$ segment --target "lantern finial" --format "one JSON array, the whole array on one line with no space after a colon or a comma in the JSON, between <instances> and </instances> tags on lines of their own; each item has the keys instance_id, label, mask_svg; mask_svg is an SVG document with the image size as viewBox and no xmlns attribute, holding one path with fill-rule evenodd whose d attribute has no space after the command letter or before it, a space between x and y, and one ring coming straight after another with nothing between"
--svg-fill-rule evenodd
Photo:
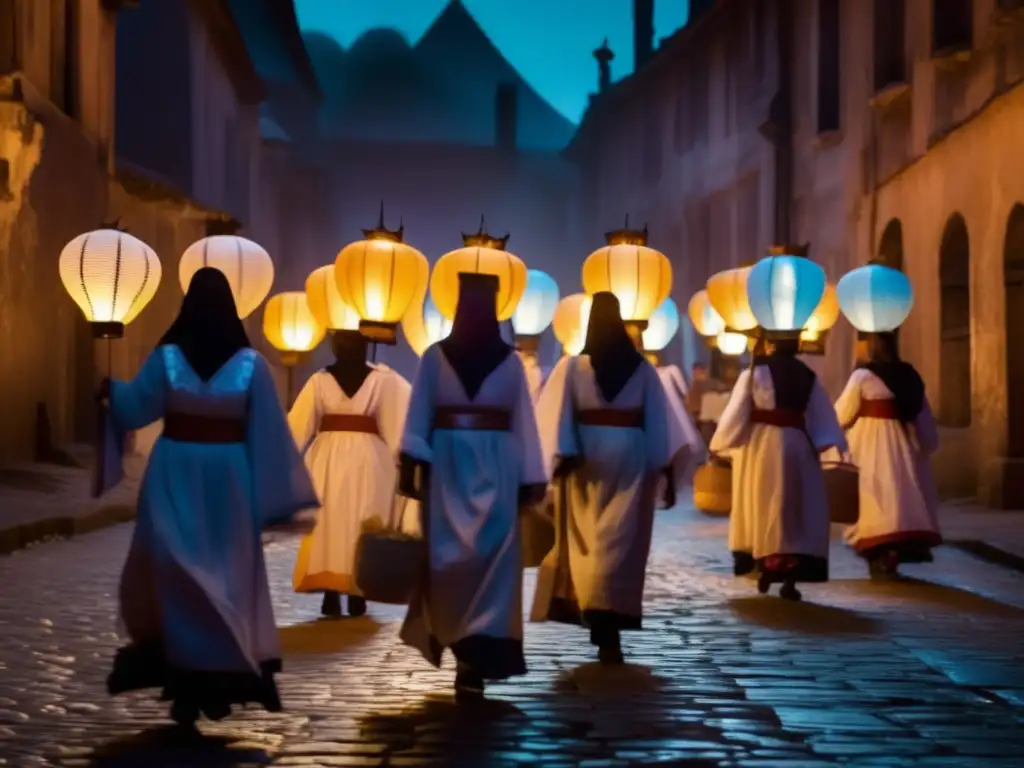
<instances>
[{"instance_id":1,"label":"lantern finial","mask_svg":"<svg viewBox=\"0 0 1024 768\"><path fill-rule=\"evenodd\" d=\"M623 228L605 233L606 242L608 246L621 245L629 245L646 246L648 239L648 229L645 223L643 230L631 229L629 225L629 214L625 215L625 223Z\"/></svg>"},{"instance_id":2,"label":"lantern finial","mask_svg":"<svg viewBox=\"0 0 1024 768\"><path fill-rule=\"evenodd\" d=\"M128 229L121 225L121 218L117 218L112 221L102 223L100 227L101 230L108 230L126 233L128 233Z\"/></svg>"},{"instance_id":3,"label":"lantern finial","mask_svg":"<svg viewBox=\"0 0 1024 768\"><path fill-rule=\"evenodd\" d=\"M510 234L500 237L490 235L485 228L485 217L482 213L481 217L479 229L477 233L471 234L462 233L464 247L483 247L490 248L501 251L507 250L507 245L510 238Z\"/></svg>"},{"instance_id":4,"label":"lantern finial","mask_svg":"<svg viewBox=\"0 0 1024 768\"><path fill-rule=\"evenodd\" d=\"M770 246L768 250L769 256L782 256L787 255L805 258L809 258L809 253L810 243L802 244L786 244Z\"/></svg>"},{"instance_id":5,"label":"lantern finial","mask_svg":"<svg viewBox=\"0 0 1024 768\"><path fill-rule=\"evenodd\" d=\"M384 201L381 200L379 212L379 217L377 225L375 228L361 230L366 240L388 241L390 242L403 243L404 229L401 219L399 229L392 231L387 229L384 223Z\"/></svg>"}]
</instances>

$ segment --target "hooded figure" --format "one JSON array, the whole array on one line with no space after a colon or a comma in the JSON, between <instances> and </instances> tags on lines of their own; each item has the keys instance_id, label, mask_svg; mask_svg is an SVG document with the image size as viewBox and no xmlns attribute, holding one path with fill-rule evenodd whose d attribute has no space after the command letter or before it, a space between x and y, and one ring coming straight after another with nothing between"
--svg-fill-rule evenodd
<instances>
[{"instance_id":1,"label":"hooded figure","mask_svg":"<svg viewBox=\"0 0 1024 768\"><path fill-rule=\"evenodd\" d=\"M845 452L846 443L829 399L813 371L797 358L800 343L795 337L761 345L755 350L754 365L740 374L710 444L710 452L732 460L732 509L730 515L729 538L736 576L758 572L758 590L765 594L773 583L782 582L781 597L798 601L802 597L795 582L827 582L830 520L820 454L833 447Z\"/></svg>"},{"instance_id":2,"label":"hooded figure","mask_svg":"<svg viewBox=\"0 0 1024 768\"><path fill-rule=\"evenodd\" d=\"M554 621L587 626L602 663L622 663L620 631L641 629L645 572L650 548L659 474L665 477L667 504L674 504L674 486L671 460L686 443L681 424L670 408L658 374L637 349L620 316L618 299L611 293L595 294L585 344L580 357L565 357L554 367L537 406L546 461L555 476L555 546L541 565L531 620Z\"/></svg>"},{"instance_id":3,"label":"hooded figure","mask_svg":"<svg viewBox=\"0 0 1024 768\"><path fill-rule=\"evenodd\" d=\"M401 635L404 642L418 649L430 663L440 667L443 651L450 648L457 659L456 691L463 694L481 694L485 680L498 680L525 674L522 611L522 563L519 509L543 500L547 480L533 408L520 357L502 339L496 313L498 279L488 274L460 274L459 301L450 336L425 350L415 378L401 446L399 492L421 501L422 529L428 552L428 569L423 583L410 605Z\"/></svg>"},{"instance_id":4,"label":"hooded figure","mask_svg":"<svg viewBox=\"0 0 1024 768\"><path fill-rule=\"evenodd\" d=\"M378 516L388 528L400 527L404 504L396 496L396 461L411 388L404 378L384 365L366 363L368 341L358 330L336 330L331 337L335 362L312 376L297 397L288 418L295 440L305 459L321 502L316 528L300 546L292 583L296 592L323 592L322 614L335 618L341 615L341 595L347 595L349 615L362 616L367 606L354 581L355 551L363 522Z\"/></svg>"},{"instance_id":5,"label":"hooded figure","mask_svg":"<svg viewBox=\"0 0 1024 768\"><path fill-rule=\"evenodd\" d=\"M107 686L112 694L159 686L172 704L172 716L180 725L191 726L201 713L215 720L228 715L233 704L256 703L273 712L281 709L273 674L280 669L281 652L273 615L261 541L263 530L300 521L308 529L318 502L308 474L294 446L268 364L249 344L225 276L213 268L204 268L195 273L175 321L132 382L109 382L105 387L110 409L105 440L115 444L118 436L162 418L165 424L148 461L138 505L138 519L120 585L120 618L132 644L118 652Z\"/></svg>"},{"instance_id":6,"label":"hooded figure","mask_svg":"<svg viewBox=\"0 0 1024 768\"><path fill-rule=\"evenodd\" d=\"M899 563L931 562L931 548L942 543L937 516L938 496L928 457L938 448L938 433L922 379L913 366L899 358L895 336L891 333L868 334L868 360L857 367L835 406L839 422L846 431L852 457L859 470L859 515L857 523L847 530L847 539L858 554L868 561L872 576L882 578L896 576Z\"/></svg>"}]
</instances>

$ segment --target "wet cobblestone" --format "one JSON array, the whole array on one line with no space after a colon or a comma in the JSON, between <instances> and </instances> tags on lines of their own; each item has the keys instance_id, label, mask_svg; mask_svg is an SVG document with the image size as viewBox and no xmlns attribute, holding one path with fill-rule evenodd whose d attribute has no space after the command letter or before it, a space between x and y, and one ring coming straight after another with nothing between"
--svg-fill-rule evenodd
<instances>
[{"instance_id":1,"label":"wet cobblestone","mask_svg":"<svg viewBox=\"0 0 1024 768\"><path fill-rule=\"evenodd\" d=\"M932 566L909 570L907 583L880 585L866 581L861 564L837 544L831 584L808 587L800 605L757 595L752 582L731 577L723 524L677 509L660 516L650 573L644 632L626 637L630 666L611 670L597 666L584 631L552 625L527 625L528 677L490 689L488 702L457 706L450 695L452 669L433 670L396 641L403 609L376 605L363 620L317 621L318 599L290 593L295 542L276 542L266 547L287 661L280 682L287 712L278 716L246 710L221 723L204 725L205 742L184 743L169 732L165 707L148 695L107 698L103 683L117 645L115 586L131 530L125 525L68 541L46 544L0 560L0 766L518 766L583 766L668 765L797 768L803 766L1024 766L1024 591L1021 576L943 549Z\"/></svg>"}]
</instances>

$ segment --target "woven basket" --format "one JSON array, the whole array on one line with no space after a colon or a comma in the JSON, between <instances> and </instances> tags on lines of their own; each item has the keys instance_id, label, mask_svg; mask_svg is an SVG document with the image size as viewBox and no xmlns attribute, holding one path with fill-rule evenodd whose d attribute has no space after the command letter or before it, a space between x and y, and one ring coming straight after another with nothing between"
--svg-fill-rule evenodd
<instances>
[{"instance_id":1,"label":"woven basket","mask_svg":"<svg viewBox=\"0 0 1024 768\"><path fill-rule=\"evenodd\" d=\"M425 566L426 550L423 540L397 531L389 530L364 530L358 539L355 558L355 583L367 601L400 605L408 604L420 582Z\"/></svg>"},{"instance_id":2,"label":"woven basket","mask_svg":"<svg viewBox=\"0 0 1024 768\"><path fill-rule=\"evenodd\" d=\"M824 462L822 466L825 482L831 522L840 524L851 525L856 523L859 517L859 474L857 466L843 462Z\"/></svg>"},{"instance_id":3,"label":"woven basket","mask_svg":"<svg viewBox=\"0 0 1024 768\"><path fill-rule=\"evenodd\" d=\"M537 508L524 509L521 515L522 548L524 568L535 568L540 566L547 555L553 548L555 543L555 531L553 521L553 509L548 505L546 515Z\"/></svg>"},{"instance_id":4,"label":"woven basket","mask_svg":"<svg viewBox=\"0 0 1024 768\"><path fill-rule=\"evenodd\" d=\"M710 461L701 465L696 471L693 482L694 488L694 503L698 510L706 514L720 516L726 516L730 514L732 501L732 470L731 465L720 461Z\"/></svg>"}]
</instances>

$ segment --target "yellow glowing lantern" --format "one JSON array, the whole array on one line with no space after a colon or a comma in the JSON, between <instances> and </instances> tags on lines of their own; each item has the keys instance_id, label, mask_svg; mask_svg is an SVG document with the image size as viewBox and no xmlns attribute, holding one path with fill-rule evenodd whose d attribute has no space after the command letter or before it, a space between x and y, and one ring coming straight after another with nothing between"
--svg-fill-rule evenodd
<instances>
[{"instance_id":1,"label":"yellow glowing lantern","mask_svg":"<svg viewBox=\"0 0 1024 768\"><path fill-rule=\"evenodd\" d=\"M642 231L630 229L627 216L625 228L606 233L606 245L590 254L582 266L582 285L588 295L610 290L619 300L621 316L634 333L644 330L650 317L670 295L673 277L671 264L665 255L647 245L648 236L646 227Z\"/></svg>"},{"instance_id":2,"label":"yellow glowing lantern","mask_svg":"<svg viewBox=\"0 0 1024 768\"><path fill-rule=\"evenodd\" d=\"M706 339L707 344L713 348L716 344L716 336L725 330L725 323L712 306L706 290L701 290L694 294L688 305L688 315L693 326L697 333Z\"/></svg>"},{"instance_id":3,"label":"yellow glowing lantern","mask_svg":"<svg viewBox=\"0 0 1024 768\"><path fill-rule=\"evenodd\" d=\"M375 343L396 344L397 337L396 328L417 296L422 267L427 261L423 254L403 241L404 229L401 223L397 231L385 229L382 204L377 228L363 230L364 239L348 245L339 252L335 264L335 276L340 297L358 313L360 318L359 330Z\"/></svg>"},{"instance_id":4,"label":"yellow glowing lantern","mask_svg":"<svg viewBox=\"0 0 1024 768\"><path fill-rule=\"evenodd\" d=\"M500 280L496 308L499 321L508 320L513 316L526 289L528 275L526 266L522 260L506 250L509 234L499 238L485 232L483 216L479 231L470 235L462 233L463 247L444 254L435 265L430 281L430 295L441 314L450 320L454 318L458 303L459 273L477 273L495 275Z\"/></svg>"},{"instance_id":5,"label":"yellow glowing lantern","mask_svg":"<svg viewBox=\"0 0 1024 768\"><path fill-rule=\"evenodd\" d=\"M828 333L838 320L840 309L837 292L835 286L828 283L818 305L805 325L800 336L800 350L802 354L809 354L820 355L825 353L825 343Z\"/></svg>"},{"instance_id":6,"label":"yellow glowing lantern","mask_svg":"<svg viewBox=\"0 0 1024 768\"><path fill-rule=\"evenodd\" d=\"M746 335L742 333L727 331L720 332L716 339L718 350L723 354L729 356L740 356L748 349L748 339Z\"/></svg>"},{"instance_id":7,"label":"yellow glowing lantern","mask_svg":"<svg viewBox=\"0 0 1024 768\"><path fill-rule=\"evenodd\" d=\"M747 291L747 280L752 267L742 267L717 273L707 281L707 295L712 306L724 322L727 329L739 333L751 332L758 326L758 322L751 308Z\"/></svg>"},{"instance_id":8,"label":"yellow glowing lantern","mask_svg":"<svg viewBox=\"0 0 1024 768\"><path fill-rule=\"evenodd\" d=\"M337 285L334 265L327 265L314 270L307 278L305 285L305 292L309 308L318 324L329 331L338 330L359 330L360 315L341 298Z\"/></svg>"},{"instance_id":9,"label":"yellow glowing lantern","mask_svg":"<svg viewBox=\"0 0 1024 768\"><path fill-rule=\"evenodd\" d=\"M437 340L431 337L431 331L426 322L426 316L428 299L427 294L429 288L430 270L429 262L425 258L418 263L417 286L416 295L407 310L401 321L404 335L410 346L417 355L421 356L429 346Z\"/></svg>"},{"instance_id":10,"label":"yellow glowing lantern","mask_svg":"<svg viewBox=\"0 0 1024 768\"><path fill-rule=\"evenodd\" d=\"M191 245L183 254L179 266L179 279L183 292L187 292L192 277L202 267L214 267L226 275L232 291L240 318L246 318L262 303L269 293L274 279L274 269L272 261L266 250L256 243L245 238L233 235L214 235L202 239Z\"/></svg>"},{"instance_id":11,"label":"yellow glowing lantern","mask_svg":"<svg viewBox=\"0 0 1024 768\"><path fill-rule=\"evenodd\" d=\"M109 227L80 235L67 244L60 254L58 268L65 289L90 323L96 338L118 338L123 335L125 326L137 317L155 295L162 276L161 265L156 253L146 244L128 233Z\"/></svg>"},{"instance_id":12,"label":"yellow glowing lantern","mask_svg":"<svg viewBox=\"0 0 1024 768\"><path fill-rule=\"evenodd\" d=\"M558 302L552 324L553 332L557 340L562 344L564 354L571 355L578 355L584 344L587 324L589 320L590 297L583 293L578 293L567 296Z\"/></svg>"},{"instance_id":13,"label":"yellow glowing lantern","mask_svg":"<svg viewBox=\"0 0 1024 768\"><path fill-rule=\"evenodd\" d=\"M301 291L290 291L277 294L269 299L264 309L263 326L264 335L273 346L281 352L281 361L287 368L287 402L291 404L293 385L293 370L300 360L303 353L313 350L324 338L325 328L318 323L311 310L305 292Z\"/></svg>"}]
</instances>

